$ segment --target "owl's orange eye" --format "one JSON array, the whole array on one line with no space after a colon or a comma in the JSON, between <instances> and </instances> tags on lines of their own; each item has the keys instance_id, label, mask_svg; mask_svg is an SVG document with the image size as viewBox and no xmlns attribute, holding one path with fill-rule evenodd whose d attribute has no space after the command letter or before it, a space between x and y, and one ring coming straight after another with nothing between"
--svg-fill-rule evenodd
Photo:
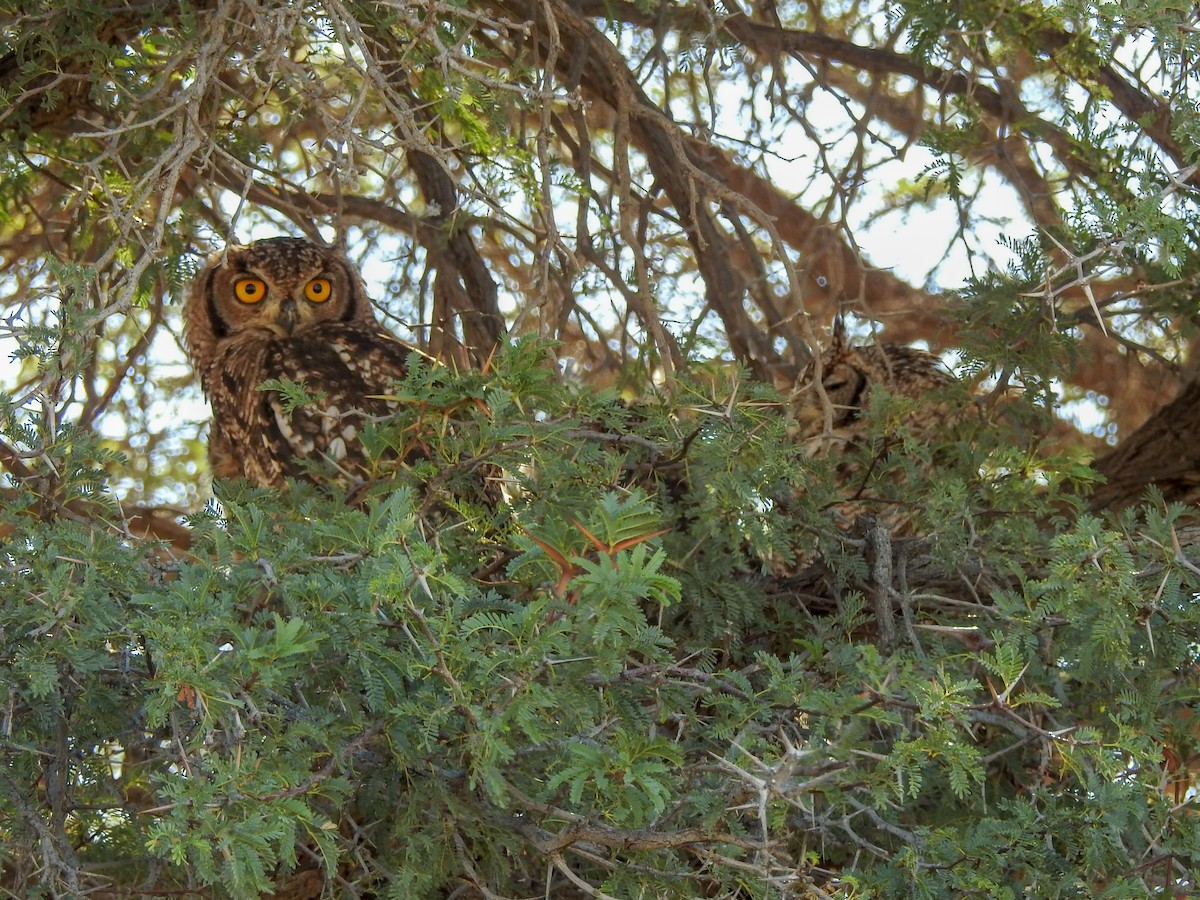
<instances>
[{"instance_id":1,"label":"owl's orange eye","mask_svg":"<svg viewBox=\"0 0 1200 900\"><path fill-rule=\"evenodd\" d=\"M234 292L237 299L245 303L258 303L266 297L267 287L263 280L255 277L244 277L238 279L234 285Z\"/></svg>"},{"instance_id":2,"label":"owl's orange eye","mask_svg":"<svg viewBox=\"0 0 1200 900\"><path fill-rule=\"evenodd\" d=\"M315 303L322 303L330 298L332 291L332 286L330 280L325 278L314 278L307 283L304 290L305 295L308 300Z\"/></svg>"}]
</instances>

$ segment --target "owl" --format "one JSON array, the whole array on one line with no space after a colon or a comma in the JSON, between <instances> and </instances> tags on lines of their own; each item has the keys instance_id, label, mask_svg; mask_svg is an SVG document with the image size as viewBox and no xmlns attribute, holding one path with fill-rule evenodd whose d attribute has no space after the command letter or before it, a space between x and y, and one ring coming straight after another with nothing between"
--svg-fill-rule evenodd
<instances>
[{"instance_id":1,"label":"owl","mask_svg":"<svg viewBox=\"0 0 1200 900\"><path fill-rule=\"evenodd\" d=\"M974 407L967 390L933 354L901 345L888 343L849 347L836 334L833 345L821 355L820 380L824 400L817 389L815 364L793 392L793 434L810 457L832 460L840 497L826 509L836 524L846 527L867 515L887 525L895 534L907 531L912 512L922 501L907 488L906 468L915 465L926 469L937 464L939 446L951 438ZM882 391L901 401L887 408L886 420L872 420L874 392Z\"/></svg>"},{"instance_id":2,"label":"owl","mask_svg":"<svg viewBox=\"0 0 1200 900\"><path fill-rule=\"evenodd\" d=\"M806 442L814 455L827 455L833 450L862 440L870 429L865 417L874 390L881 389L892 395L921 401L921 406L901 419L903 426L915 432L944 425L950 410L935 397L960 384L935 355L907 346L889 343L850 347L835 337L835 343L821 356L820 379L824 400L815 385L816 365L811 366L793 394L794 430L796 437ZM830 418L826 429L826 412Z\"/></svg>"},{"instance_id":3,"label":"owl","mask_svg":"<svg viewBox=\"0 0 1200 900\"><path fill-rule=\"evenodd\" d=\"M392 383L403 377L414 349L384 331L376 321L361 276L343 255L303 239L281 237L229 248L199 273L191 288L185 310L187 347L213 412L208 453L214 478L243 477L260 486L281 486L286 478L309 477L314 464L330 466L351 477L362 476L366 466L358 436L366 422L398 410ZM273 378L301 385L312 400L290 409L281 391L260 387Z\"/></svg>"}]
</instances>

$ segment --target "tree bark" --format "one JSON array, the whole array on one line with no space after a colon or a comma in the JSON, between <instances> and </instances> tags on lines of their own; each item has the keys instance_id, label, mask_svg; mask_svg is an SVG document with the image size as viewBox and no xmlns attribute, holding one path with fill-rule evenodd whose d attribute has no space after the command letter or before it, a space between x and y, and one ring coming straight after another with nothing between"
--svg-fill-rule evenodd
<instances>
[{"instance_id":1,"label":"tree bark","mask_svg":"<svg viewBox=\"0 0 1200 900\"><path fill-rule=\"evenodd\" d=\"M1117 510L1137 503L1144 498L1147 486L1156 485L1168 502L1196 503L1200 498L1200 381L1194 380L1185 385L1177 398L1160 409L1116 448L1094 462L1093 467L1107 482L1098 487L1090 500L1093 510Z\"/></svg>"}]
</instances>

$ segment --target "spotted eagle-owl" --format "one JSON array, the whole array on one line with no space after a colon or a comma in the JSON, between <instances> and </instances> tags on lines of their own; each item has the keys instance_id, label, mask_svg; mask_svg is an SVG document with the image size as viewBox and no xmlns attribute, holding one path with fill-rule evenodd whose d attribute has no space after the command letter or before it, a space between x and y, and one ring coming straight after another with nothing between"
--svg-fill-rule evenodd
<instances>
[{"instance_id":1,"label":"spotted eagle-owl","mask_svg":"<svg viewBox=\"0 0 1200 900\"><path fill-rule=\"evenodd\" d=\"M849 524L868 514L897 531L907 530L910 514L921 502L906 486L906 467L914 464L913 454L924 460L916 465L931 466L938 447L953 437L968 411L974 408L965 385L958 381L933 354L899 344L847 345L835 334L835 341L821 356L820 382L825 398L817 388L815 364L800 381L793 396L794 436L803 444L809 456L833 460L842 498L830 508L837 522ZM873 395L880 390L901 401L888 407L885 421L872 421ZM899 454L906 460L897 465Z\"/></svg>"},{"instance_id":2,"label":"spotted eagle-owl","mask_svg":"<svg viewBox=\"0 0 1200 900\"><path fill-rule=\"evenodd\" d=\"M306 240L282 237L229 248L202 270L194 281L186 307L186 335L191 357L213 411L208 453L214 477L243 477L260 486L280 486L285 478L309 476L312 463L329 465L353 477L364 473L365 462L358 436L366 421L395 412L392 383L404 375L412 348L384 331L375 319L361 276L343 255ZM279 390L259 390L271 378L300 384L314 400L289 411Z\"/></svg>"},{"instance_id":3,"label":"spotted eagle-owl","mask_svg":"<svg viewBox=\"0 0 1200 900\"><path fill-rule=\"evenodd\" d=\"M820 383L825 399L815 384L817 366L813 365L799 383L793 406L796 436L808 442L814 454L825 455L838 448L861 441L871 429L865 414L870 407L872 392L880 389L892 395L921 401L920 405L902 418L900 424L914 433L945 426L953 414L937 397L958 383L937 357L925 351L893 343L849 347L837 338L821 356Z\"/></svg>"}]
</instances>

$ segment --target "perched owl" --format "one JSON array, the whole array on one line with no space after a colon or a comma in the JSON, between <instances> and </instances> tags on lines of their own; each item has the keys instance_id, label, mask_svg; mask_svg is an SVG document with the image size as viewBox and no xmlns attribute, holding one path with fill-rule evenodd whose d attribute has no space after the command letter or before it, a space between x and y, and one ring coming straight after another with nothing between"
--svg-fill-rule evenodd
<instances>
[{"instance_id":1,"label":"perched owl","mask_svg":"<svg viewBox=\"0 0 1200 900\"><path fill-rule=\"evenodd\" d=\"M280 486L286 477L306 476L305 462L324 462L352 476L362 474L364 461L357 437L365 422L397 411L391 383L403 376L413 348L386 333L376 321L362 279L344 256L303 239L282 237L229 248L223 256L215 257L194 281L186 307L186 337L192 360L214 412L208 451L214 477L243 477L261 486ZM316 400L288 411L279 390L259 390L271 378L299 384Z\"/></svg>"},{"instance_id":2,"label":"perched owl","mask_svg":"<svg viewBox=\"0 0 1200 900\"><path fill-rule=\"evenodd\" d=\"M803 444L809 456L833 460L842 499L829 507L835 521L846 526L868 515L885 524L894 532L905 532L912 511L922 500L903 487L907 481L904 465L896 466L896 456L903 456L910 465L919 456L921 466L932 466L937 447L949 439L974 407L965 388L932 353L890 343L850 347L836 337L834 343L821 357L820 383L826 397L823 401L815 383L816 366L812 367L793 394L794 436ZM887 421L871 420L872 394L879 389L905 401L890 408ZM908 440L923 445L918 451Z\"/></svg>"},{"instance_id":3,"label":"perched owl","mask_svg":"<svg viewBox=\"0 0 1200 900\"><path fill-rule=\"evenodd\" d=\"M949 412L945 405L930 398L958 383L937 357L929 353L902 345L888 343L863 346L848 346L837 340L821 357L821 382L830 415L830 429L826 429L826 405L814 383L816 367L812 366L795 393L794 411L796 437L809 442L814 454L826 455L833 449L855 442L870 429L863 415L869 407L872 391L878 388L896 396L922 400L923 406L903 420L904 427L917 430L945 425Z\"/></svg>"}]
</instances>

